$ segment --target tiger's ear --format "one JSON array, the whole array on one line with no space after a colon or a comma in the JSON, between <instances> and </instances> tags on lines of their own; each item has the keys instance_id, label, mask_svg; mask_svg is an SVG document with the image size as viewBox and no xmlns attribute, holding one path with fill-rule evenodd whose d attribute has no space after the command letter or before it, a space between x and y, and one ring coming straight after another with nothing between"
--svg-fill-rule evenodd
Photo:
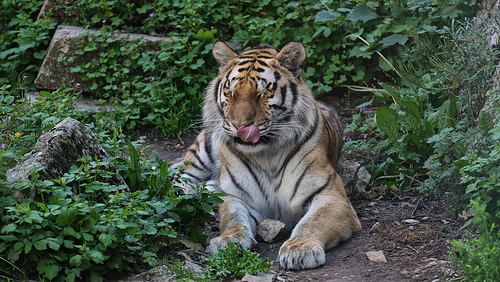
<instances>
[{"instance_id":1,"label":"tiger's ear","mask_svg":"<svg viewBox=\"0 0 500 282\"><path fill-rule=\"evenodd\" d=\"M279 61L280 65L286 68L293 73L294 76L298 78L301 72L301 67L306 58L306 52L304 46L301 42L291 42L284 46L281 50L276 56L276 59Z\"/></svg>"},{"instance_id":2,"label":"tiger's ear","mask_svg":"<svg viewBox=\"0 0 500 282\"><path fill-rule=\"evenodd\" d=\"M238 54L233 51L227 44L222 41L217 41L214 45L213 50L213 54L216 60L219 64L221 68L223 67L230 61L238 56Z\"/></svg>"}]
</instances>

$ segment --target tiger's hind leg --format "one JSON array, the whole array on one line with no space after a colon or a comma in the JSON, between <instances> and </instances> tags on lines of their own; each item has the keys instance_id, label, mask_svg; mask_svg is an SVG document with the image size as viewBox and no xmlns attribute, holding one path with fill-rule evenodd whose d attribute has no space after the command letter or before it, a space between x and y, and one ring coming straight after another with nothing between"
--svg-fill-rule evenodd
<instances>
[{"instance_id":1,"label":"tiger's hind leg","mask_svg":"<svg viewBox=\"0 0 500 282\"><path fill-rule=\"evenodd\" d=\"M256 227L257 222L255 218L251 216L247 206L243 204L240 200L232 196L223 197L224 202L219 206L220 224L220 236L212 239L208 248L210 254L215 255L219 249L227 248L227 243L230 242L240 243L244 248L249 249L253 243L256 243L255 239Z\"/></svg>"},{"instance_id":2,"label":"tiger's hind leg","mask_svg":"<svg viewBox=\"0 0 500 282\"><path fill-rule=\"evenodd\" d=\"M331 187L325 189L313 198L308 210L293 230L290 238L281 247L279 253L279 260L282 267L286 269L293 269L298 270L315 268L325 264L325 250L336 245L341 241L348 239L354 233L360 230L361 226L354 210L344 193L339 192L339 188L343 188L343 186L334 186L343 184L338 176Z\"/></svg>"}]
</instances>

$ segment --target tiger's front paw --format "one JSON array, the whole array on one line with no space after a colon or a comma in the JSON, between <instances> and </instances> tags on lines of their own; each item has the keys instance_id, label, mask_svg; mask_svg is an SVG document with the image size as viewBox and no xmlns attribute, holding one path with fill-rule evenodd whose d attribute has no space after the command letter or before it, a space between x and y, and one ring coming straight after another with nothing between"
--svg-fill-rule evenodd
<instances>
[{"instance_id":1,"label":"tiger's front paw","mask_svg":"<svg viewBox=\"0 0 500 282\"><path fill-rule=\"evenodd\" d=\"M279 257L280 265L285 269L292 269L297 270L310 269L318 267L325 263L325 252L322 245L318 242L308 240L304 239L293 239L291 238L284 243L280 249L279 253Z\"/></svg>"},{"instance_id":2,"label":"tiger's front paw","mask_svg":"<svg viewBox=\"0 0 500 282\"><path fill-rule=\"evenodd\" d=\"M216 255L219 249L223 249L227 247L228 242L240 243L245 249L249 249L255 241L251 233L248 229L242 227L230 232L225 231L222 235L212 239L208 247L208 250L211 255Z\"/></svg>"}]
</instances>

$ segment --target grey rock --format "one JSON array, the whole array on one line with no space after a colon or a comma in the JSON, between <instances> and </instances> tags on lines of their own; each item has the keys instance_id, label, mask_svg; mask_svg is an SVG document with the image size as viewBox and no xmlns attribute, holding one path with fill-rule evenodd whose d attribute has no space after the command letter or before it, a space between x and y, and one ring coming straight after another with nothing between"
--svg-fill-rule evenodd
<instances>
[{"instance_id":1,"label":"grey rock","mask_svg":"<svg viewBox=\"0 0 500 282\"><path fill-rule=\"evenodd\" d=\"M370 182L371 176L367 169L363 167L357 162L341 158L338 167L337 171L341 178L345 188L347 195L351 196L355 194L364 193L366 192L366 188Z\"/></svg>"},{"instance_id":2,"label":"grey rock","mask_svg":"<svg viewBox=\"0 0 500 282\"><path fill-rule=\"evenodd\" d=\"M241 281L248 282L271 282L276 280L277 275L275 274L270 274L254 275L246 274L242 279Z\"/></svg>"},{"instance_id":3,"label":"grey rock","mask_svg":"<svg viewBox=\"0 0 500 282\"><path fill-rule=\"evenodd\" d=\"M70 118L66 118L50 131L40 136L33 150L29 153L14 167L7 171L6 176L8 182L23 182L29 180L31 170L43 168L37 172L38 179L43 180L47 180L58 179L68 172L72 165L78 165L78 159L82 157L90 156L108 164L103 169L116 173L114 176L106 181L113 185L123 185L124 192L129 190L123 178L118 173L115 167L108 158L106 153L91 130L77 120ZM23 201L23 196L16 192L14 195L18 201ZM29 197L32 198L35 194L32 187Z\"/></svg>"},{"instance_id":4,"label":"grey rock","mask_svg":"<svg viewBox=\"0 0 500 282\"><path fill-rule=\"evenodd\" d=\"M404 219L406 220L402 220L402 222L410 225L414 225L419 224L419 220L411 219Z\"/></svg>"},{"instance_id":5,"label":"grey rock","mask_svg":"<svg viewBox=\"0 0 500 282\"><path fill-rule=\"evenodd\" d=\"M82 61L87 61L92 58L98 56L103 50L98 49L92 54L85 54L82 56L76 56L75 52L78 48L78 43L84 39L80 36L84 33L96 33L96 29L86 29L74 26L64 26L60 25L56 31L47 50L47 54L41 66L37 77L35 81L35 86L39 89L53 90L62 87L72 87L78 90L85 91L89 91L88 87L94 82L89 80L85 81L81 81L81 74L72 72L71 68L76 66ZM151 47L159 48L159 44L165 42L170 42L170 37L156 37L142 34L128 33L114 33L109 36L117 37L121 40L128 41L138 40L139 38L143 38L151 43ZM76 58L71 62L67 59L71 56Z\"/></svg>"},{"instance_id":6,"label":"grey rock","mask_svg":"<svg viewBox=\"0 0 500 282\"><path fill-rule=\"evenodd\" d=\"M264 242L269 243L271 243L281 239L287 232L286 225L283 223L277 220L268 219L264 219L257 227L257 234L262 238Z\"/></svg>"},{"instance_id":7,"label":"grey rock","mask_svg":"<svg viewBox=\"0 0 500 282\"><path fill-rule=\"evenodd\" d=\"M369 251L365 253L366 257L371 261L376 262L387 262L383 251L379 250L380 251Z\"/></svg>"}]
</instances>

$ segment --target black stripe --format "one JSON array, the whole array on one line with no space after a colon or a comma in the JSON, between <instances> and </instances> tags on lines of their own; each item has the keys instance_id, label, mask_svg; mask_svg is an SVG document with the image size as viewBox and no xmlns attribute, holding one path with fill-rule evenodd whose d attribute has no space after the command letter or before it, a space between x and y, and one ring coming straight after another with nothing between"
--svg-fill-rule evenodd
<instances>
[{"instance_id":1,"label":"black stripe","mask_svg":"<svg viewBox=\"0 0 500 282\"><path fill-rule=\"evenodd\" d=\"M192 163L191 166L198 170L203 172L205 170L197 165L195 164L197 163Z\"/></svg>"},{"instance_id":2,"label":"black stripe","mask_svg":"<svg viewBox=\"0 0 500 282\"><path fill-rule=\"evenodd\" d=\"M261 60L257 60L258 63L265 67L269 67L266 62Z\"/></svg>"},{"instance_id":3,"label":"black stripe","mask_svg":"<svg viewBox=\"0 0 500 282\"><path fill-rule=\"evenodd\" d=\"M270 52L264 49L272 49L277 50L277 49L270 45L259 45L261 46L257 46L245 52L245 56L247 54L258 54L265 53L271 55L271 52Z\"/></svg>"},{"instance_id":4,"label":"black stripe","mask_svg":"<svg viewBox=\"0 0 500 282\"><path fill-rule=\"evenodd\" d=\"M212 164L214 164L214 160L212 154L213 153L212 148L212 138L211 134L206 132L205 135L206 136L205 138L204 147L209 159Z\"/></svg>"},{"instance_id":5,"label":"black stripe","mask_svg":"<svg viewBox=\"0 0 500 282\"><path fill-rule=\"evenodd\" d=\"M326 182L326 183L321 186L304 201L304 207L310 203L311 203L314 197L319 194L329 185L332 180L332 174L330 174ZM336 177L336 174L335 175Z\"/></svg>"},{"instance_id":6,"label":"black stripe","mask_svg":"<svg viewBox=\"0 0 500 282\"><path fill-rule=\"evenodd\" d=\"M257 218L250 213L250 210L248 213L250 217L255 223L256 227L257 226L259 222L258 222Z\"/></svg>"},{"instance_id":7,"label":"black stripe","mask_svg":"<svg viewBox=\"0 0 500 282\"><path fill-rule=\"evenodd\" d=\"M251 66L244 68L240 68L239 67L238 72L241 72L248 71L248 70L250 67Z\"/></svg>"},{"instance_id":8,"label":"black stripe","mask_svg":"<svg viewBox=\"0 0 500 282\"><path fill-rule=\"evenodd\" d=\"M278 84L277 82L273 82L272 90L275 91L276 91Z\"/></svg>"},{"instance_id":9,"label":"black stripe","mask_svg":"<svg viewBox=\"0 0 500 282\"><path fill-rule=\"evenodd\" d=\"M226 74L226 81L230 80L229 79L229 77L232 72L233 68L231 68Z\"/></svg>"},{"instance_id":10,"label":"black stripe","mask_svg":"<svg viewBox=\"0 0 500 282\"><path fill-rule=\"evenodd\" d=\"M297 101L298 96L297 87L295 83L290 83L290 86L293 98L292 102L292 106L296 106L295 105Z\"/></svg>"},{"instance_id":11,"label":"black stripe","mask_svg":"<svg viewBox=\"0 0 500 282\"><path fill-rule=\"evenodd\" d=\"M202 165L204 169L210 171L210 168L202 161L200 156L197 151L194 150L194 149L190 149L187 151L193 153L196 158L201 165ZM193 165L194 167L194 164Z\"/></svg>"},{"instance_id":12,"label":"black stripe","mask_svg":"<svg viewBox=\"0 0 500 282\"><path fill-rule=\"evenodd\" d=\"M315 119L313 123L313 127L311 131L307 134L305 138L295 146L293 150L287 157L283 163L281 169L280 167L279 172L283 171L286 167L291 159L295 156L305 143L313 136L316 131L318 127L318 121L319 117L318 115L318 111L316 111L316 114Z\"/></svg>"},{"instance_id":13,"label":"black stripe","mask_svg":"<svg viewBox=\"0 0 500 282\"><path fill-rule=\"evenodd\" d=\"M282 96L282 100L280 106L281 106L285 103L287 94L287 86L286 84L280 88L281 96Z\"/></svg>"},{"instance_id":14,"label":"black stripe","mask_svg":"<svg viewBox=\"0 0 500 282\"><path fill-rule=\"evenodd\" d=\"M333 130L331 125L324 116L322 116L323 120L324 125L325 124L327 132L329 133L327 134L328 140L328 148L327 152L332 152L331 146L332 148L333 144L331 137L333 136ZM330 157L329 155L328 157Z\"/></svg>"},{"instance_id":15,"label":"black stripe","mask_svg":"<svg viewBox=\"0 0 500 282\"><path fill-rule=\"evenodd\" d=\"M254 170L251 165L251 163L248 158L247 158L236 149L232 144L228 143L227 145L230 152L242 162L246 167L252 176L258 187L261 193L266 199L268 198L256 172Z\"/></svg>"},{"instance_id":16,"label":"black stripe","mask_svg":"<svg viewBox=\"0 0 500 282\"><path fill-rule=\"evenodd\" d=\"M192 178L197 180L193 183L195 184L199 182L201 182L202 179L201 179L193 174L188 172L183 172L186 174L190 176Z\"/></svg>"},{"instance_id":17,"label":"black stripe","mask_svg":"<svg viewBox=\"0 0 500 282\"><path fill-rule=\"evenodd\" d=\"M214 91L214 97L216 104L220 103L219 95L221 79L219 79L216 83ZM219 113L222 117L223 115L222 105L221 103L219 108L218 106Z\"/></svg>"},{"instance_id":18,"label":"black stripe","mask_svg":"<svg viewBox=\"0 0 500 282\"><path fill-rule=\"evenodd\" d=\"M265 72L265 69L261 68L255 68L254 70L260 73Z\"/></svg>"},{"instance_id":19,"label":"black stripe","mask_svg":"<svg viewBox=\"0 0 500 282\"><path fill-rule=\"evenodd\" d=\"M279 81L281 78L281 74L277 71L274 72L275 80L275 81Z\"/></svg>"},{"instance_id":20,"label":"black stripe","mask_svg":"<svg viewBox=\"0 0 500 282\"><path fill-rule=\"evenodd\" d=\"M272 108L285 111L287 108L279 105L271 105L268 107Z\"/></svg>"},{"instance_id":21,"label":"black stripe","mask_svg":"<svg viewBox=\"0 0 500 282\"><path fill-rule=\"evenodd\" d=\"M246 60L238 63L239 67L240 66L250 63L255 63L256 61L256 59L252 57L254 59L250 60Z\"/></svg>"},{"instance_id":22,"label":"black stripe","mask_svg":"<svg viewBox=\"0 0 500 282\"><path fill-rule=\"evenodd\" d=\"M245 194L247 198L251 198L249 193L245 190L243 188L236 180L236 179L227 166L225 166L227 172L231 179L231 180L237 189L238 189Z\"/></svg>"},{"instance_id":23,"label":"black stripe","mask_svg":"<svg viewBox=\"0 0 500 282\"><path fill-rule=\"evenodd\" d=\"M292 114L288 114L290 115L287 115L283 117L276 120L277 123L286 123L290 121L292 116ZM284 111L278 114L280 114L280 115L284 113L287 109L288 108L284 108Z\"/></svg>"}]
</instances>

